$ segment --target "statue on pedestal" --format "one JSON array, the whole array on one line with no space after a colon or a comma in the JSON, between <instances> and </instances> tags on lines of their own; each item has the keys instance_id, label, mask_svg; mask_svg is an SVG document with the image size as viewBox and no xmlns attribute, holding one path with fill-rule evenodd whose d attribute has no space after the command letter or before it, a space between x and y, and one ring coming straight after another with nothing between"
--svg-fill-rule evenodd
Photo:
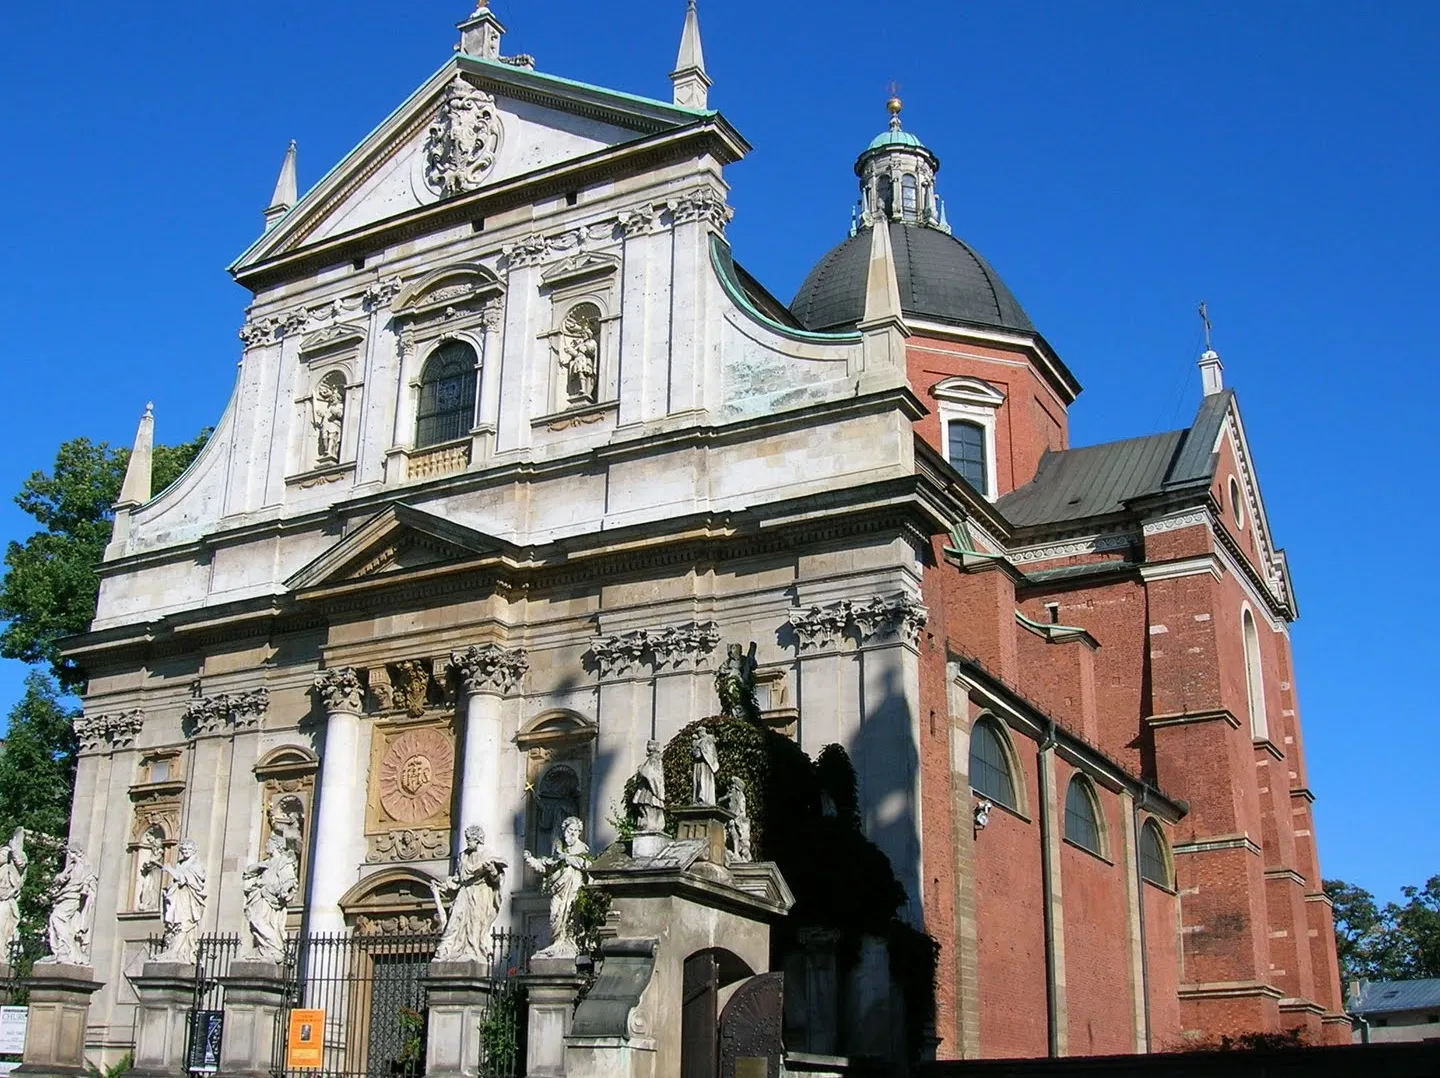
<instances>
[{"instance_id":1,"label":"statue on pedestal","mask_svg":"<svg viewBox=\"0 0 1440 1078\"><path fill-rule=\"evenodd\" d=\"M695 732L692 739L692 757L694 761L692 803L697 805L710 806L717 806L716 776L719 768L718 749L714 734L708 729L703 727Z\"/></svg>"},{"instance_id":2,"label":"statue on pedestal","mask_svg":"<svg viewBox=\"0 0 1440 1078\"><path fill-rule=\"evenodd\" d=\"M747 719L760 722L760 712L756 694L755 661L745 653L743 645L731 643L727 649L727 658L715 674L715 686L723 717L734 719Z\"/></svg>"},{"instance_id":3,"label":"statue on pedestal","mask_svg":"<svg viewBox=\"0 0 1440 1078\"><path fill-rule=\"evenodd\" d=\"M524 855L528 866L545 877L541 890L550 896L550 918L552 941L545 949L535 954L535 958L570 958L579 953L570 919L580 891L587 879L586 869L590 859L588 846L582 839L584 823L577 817L571 816L563 821L559 835L555 839L552 856L538 859L527 850Z\"/></svg>"},{"instance_id":4,"label":"statue on pedestal","mask_svg":"<svg viewBox=\"0 0 1440 1078\"><path fill-rule=\"evenodd\" d=\"M647 757L636 775L635 789L630 799L630 807L635 818L638 831L644 833L663 833L665 826L665 808L666 794L662 747L658 741L650 740L647 745Z\"/></svg>"},{"instance_id":5,"label":"statue on pedestal","mask_svg":"<svg viewBox=\"0 0 1440 1078\"><path fill-rule=\"evenodd\" d=\"M9 842L0 848L0 965L8 965L12 948L18 936L20 921L19 899L28 869L28 857L24 848L26 833L24 828L17 828Z\"/></svg>"},{"instance_id":6,"label":"statue on pedestal","mask_svg":"<svg viewBox=\"0 0 1440 1078\"><path fill-rule=\"evenodd\" d=\"M299 889L297 857L280 834L272 834L266 845L266 858L246 868L243 874L244 908L252 941L249 957L278 965L283 962L285 949L285 927L289 904Z\"/></svg>"},{"instance_id":7,"label":"statue on pedestal","mask_svg":"<svg viewBox=\"0 0 1440 1078\"><path fill-rule=\"evenodd\" d=\"M160 871L170 879L162 894L162 918L164 926L164 945L160 961L193 965L197 962L200 926L204 915L207 898L206 872L199 859L196 843L187 839L179 844L176 866L160 865Z\"/></svg>"},{"instance_id":8,"label":"statue on pedestal","mask_svg":"<svg viewBox=\"0 0 1440 1078\"><path fill-rule=\"evenodd\" d=\"M433 881L432 888L439 909L444 912L443 897L453 896L435 958L436 962L488 962L492 956L491 934L499 910L504 874L509 865L485 847L485 833L478 824L465 828L465 845L456 872L444 881Z\"/></svg>"},{"instance_id":9,"label":"statue on pedestal","mask_svg":"<svg viewBox=\"0 0 1440 1078\"><path fill-rule=\"evenodd\" d=\"M748 815L748 804L743 780L736 776L730 781L724 807L734 816L726 825L728 854L727 859L734 863L744 864L754 861L752 846L751 829L751 821Z\"/></svg>"},{"instance_id":10,"label":"statue on pedestal","mask_svg":"<svg viewBox=\"0 0 1440 1078\"><path fill-rule=\"evenodd\" d=\"M39 961L44 964L64 964L84 967L90 965L90 948L94 914L94 900L98 881L83 850L73 844L66 848L65 864L48 889L47 896L52 902L47 932L51 954Z\"/></svg>"}]
</instances>

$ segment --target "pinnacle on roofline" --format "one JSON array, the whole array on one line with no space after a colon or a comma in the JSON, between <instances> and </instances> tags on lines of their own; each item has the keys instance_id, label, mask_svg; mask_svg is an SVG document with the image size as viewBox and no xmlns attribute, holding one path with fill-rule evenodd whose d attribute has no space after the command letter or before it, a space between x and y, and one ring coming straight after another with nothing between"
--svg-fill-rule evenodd
<instances>
[{"instance_id":1,"label":"pinnacle on roofline","mask_svg":"<svg viewBox=\"0 0 1440 1078\"><path fill-rule=\"evenodd\" d=\"M275 226L279 221L298 200L297 167L297 142L292 139L289 144L269 207L264 212L266 232Z\"/></svg>"},{"instance_id":2,"label":"pinnacle on roofline","mask_svg":"<svg viewBox=\"0 0 1440 1078\"><path fill-rule=\"evenodd\" d=\"M141 506L150 500L152 491L152 468L154 425L154 406L152 402L147 404L139 423L133 448L128 462L120 496L116 508Z\"/></svg>"},{"instance_id":3,"label":"pinnacle on roofline","mask_svg":"<svg viewBox=\"0 0 1440 1078\"><path fill-rule=\"evenodd\" d=\"M697 110L708 109L708 91L712 83L706 69L700 30L696 0L689 0L675 69L670 76L673 86L673 102L676 106Z\"/></svg>"}]
</instances>

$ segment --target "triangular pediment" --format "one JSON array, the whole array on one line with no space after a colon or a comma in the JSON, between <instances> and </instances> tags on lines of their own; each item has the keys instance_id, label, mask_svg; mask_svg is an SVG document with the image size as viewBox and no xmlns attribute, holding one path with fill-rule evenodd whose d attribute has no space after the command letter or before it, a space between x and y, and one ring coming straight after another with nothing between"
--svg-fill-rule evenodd
<instances>
[{"instance_id":1,"label":"triangular pediment","mask_svg":"<svg viewBox=\"0 0 1440 1078\"><path fill-rule=\"evenodd\" d=\"M500 62L458 55L439 70L230 267L237 275L254 265L440 204L604 153L614 147L693 124L709 114L580 84Z\"/></svg>"},{"instance_id":2,"label":"triangular pediment","mask_svg":"<svg viewBox=\"0 0 1440 1078\"><path fill-rule=\"evenodd\" d=\"M487 557L507 557L512 553L509 544L435 515L396 503L350 533L286 582L292 592L363 582L449 564L471 563Z\"/></svg>"}]
</instances>

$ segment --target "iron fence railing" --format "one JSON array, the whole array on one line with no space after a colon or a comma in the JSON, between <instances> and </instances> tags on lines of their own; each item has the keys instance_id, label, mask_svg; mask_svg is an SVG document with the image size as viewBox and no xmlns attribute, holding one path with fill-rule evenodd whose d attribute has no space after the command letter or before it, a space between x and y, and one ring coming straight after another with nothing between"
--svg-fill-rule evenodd
<instances>
[{"instance_id":1,"label":"iron fence railing","mask_svg":"<svg viewBox=\"0 0 1440 1078\"><path fill-rule=\"evenodd\" d=\"M49 953L47 940L44 936L32 935L21 935L11 942L8 954L3 957L7 975L0 979L0 994L9 1005L24 1006L28 1004L29 991L25 984L36 962Z\"/></svg>"},{"instance_id":2,"label":"iron fence railing","mask_svg":"<svg viewBox=\"0 0 1440 1078\"><path fill-rule=\"evenodd\" d=\"M525 1073L527 1017L526 995L520 976L528 971L535 943L532 937L510 932L495 932L492 937L492 963L490 991L481 1024L479 1072L480 1078L520 1078Z\"/></svg>"}]
</instances>

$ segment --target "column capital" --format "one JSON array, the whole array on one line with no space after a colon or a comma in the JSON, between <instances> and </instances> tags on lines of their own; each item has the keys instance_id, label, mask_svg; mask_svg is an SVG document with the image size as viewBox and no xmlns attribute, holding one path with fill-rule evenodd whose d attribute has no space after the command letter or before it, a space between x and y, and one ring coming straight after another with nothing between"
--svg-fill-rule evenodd
<instances>
[{"instance_id":1,"label":"column capital","mask_svg":"<svg viewBox=\"0 0 1440 1078\"><path fill-rule=\"evenodd\" d=\"M365 686L356 670L349 668L337 668L320 672L314 680L312 690L328 715L336 713L359 714L363 709Z\"/></svg>"},{"instance_id":2,"label":"column capital","mask_svg":"<svg viewBox=\"0 0 1440 1078\"><path fill-rule=\"evenodd\" d=\"M506 695L521 682L530 665L525 648L507 649L494 644L473 645L464 651L452 652L450 665L460 679L466 693L472 695L484 693Z\"/></svg>"}]
</instances>

